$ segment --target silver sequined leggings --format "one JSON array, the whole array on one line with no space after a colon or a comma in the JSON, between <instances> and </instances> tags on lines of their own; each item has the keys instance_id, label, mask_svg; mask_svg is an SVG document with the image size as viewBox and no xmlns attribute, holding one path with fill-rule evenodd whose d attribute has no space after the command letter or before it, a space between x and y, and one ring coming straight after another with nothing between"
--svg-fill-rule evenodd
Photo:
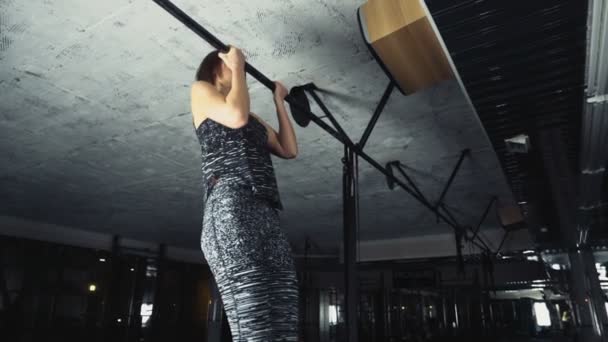
<instances>
[{"instance_id":1,"label":"silver sequined leggings","mask_svg":"<svg viewBox=\"0 0 608 342\"><path fill-rule=\"evenodd\" d=\"M201 238L201 247L218 287L234 342L298 342L298 288L296 272L291 248L279 224L279 213L266 202L253 196L251 188L241 185L220 181L213 188L206 202Z\"/></svg>"}]
</instances>

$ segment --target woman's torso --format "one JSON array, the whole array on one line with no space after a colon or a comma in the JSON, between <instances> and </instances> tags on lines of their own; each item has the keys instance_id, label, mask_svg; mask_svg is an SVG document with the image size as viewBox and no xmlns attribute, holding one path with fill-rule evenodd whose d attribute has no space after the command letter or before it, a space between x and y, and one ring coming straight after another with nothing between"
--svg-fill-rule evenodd
<instances>
[{"instance_id":1,"label":"woman's torso","mask_svg":"<svg viewBox=\"0 0 608 342\"><path fill-rule=\"evenodd\" d=\"M244 126L237 128L231 128L208 118L202 121L195 129L201 148L203 184L203 196L205 203L216 184L222 183L239 184L250 187L255 197L266 200L271 206L280 210L282 207L270 154L267 148L267 134L266 127L251 114L248 121Z\"/></svg>"}]
</instances>

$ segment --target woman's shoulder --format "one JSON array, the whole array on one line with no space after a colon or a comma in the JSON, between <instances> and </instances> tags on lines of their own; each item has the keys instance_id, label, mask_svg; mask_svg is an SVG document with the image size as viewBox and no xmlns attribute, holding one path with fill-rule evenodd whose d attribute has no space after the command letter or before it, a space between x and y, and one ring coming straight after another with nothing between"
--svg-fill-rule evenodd
<instances>
[{"instance_id":1,"label":"woman's shoulder","mask_svg":"<svg viewBox=\"0 0 608 342\"><path fill-rule=\"evenodd\" d=\"M191 91L194 92L202 92L206 93L211 92L215 90L216 91L215 87L211 84L205 81L199 80L198 81L194 81L191 85Z\"/></svg>"}]
</instances>

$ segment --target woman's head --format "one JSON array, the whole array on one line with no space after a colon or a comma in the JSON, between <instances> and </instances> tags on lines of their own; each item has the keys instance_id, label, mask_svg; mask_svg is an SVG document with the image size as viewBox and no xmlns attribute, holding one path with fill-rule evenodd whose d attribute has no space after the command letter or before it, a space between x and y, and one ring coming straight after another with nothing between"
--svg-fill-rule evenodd
<instances>
[{"instance_id":1,"label":"woman's head","mask_svg":"<svg viewBox=\"0 0 608 342\"><path fill-rule=\"evenodd\" d=\"M219 51L215 50L208 54L202 61L196 73L195 81L205 81L221 88L230 88L231 82L231 71L225 64L219 56Z\"/></svg>"}]
</instances>

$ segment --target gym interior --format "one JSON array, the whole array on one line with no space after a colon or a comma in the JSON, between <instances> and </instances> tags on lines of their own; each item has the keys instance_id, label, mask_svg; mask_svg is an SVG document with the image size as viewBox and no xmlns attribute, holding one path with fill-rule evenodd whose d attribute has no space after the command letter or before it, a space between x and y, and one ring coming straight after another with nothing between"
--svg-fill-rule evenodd
<instances>
[{"instance_id":1,"label":"gym interior","mask_svg":"<svg viewBox=\"0 0 608 342\"><path fill-rule=\"evenodd\" d=\"M283 205L280 224L292 248L299 283L298 342L536 341L608 341L608 0L525 1L475 0L317 0L313 1L109 0L97 2L70 0L21 1L1 0L0 11L0 340L9 342L60 341L186 341L233 342L221 295L200 246L202 210L200 149L193 129L188 89L203 55L237 45L244 52L252 110L276 128L270 80L280 80L290 89L286 101L298 139L299 154L292 161L272 157Z\"/></svg>"}]
</instances>

